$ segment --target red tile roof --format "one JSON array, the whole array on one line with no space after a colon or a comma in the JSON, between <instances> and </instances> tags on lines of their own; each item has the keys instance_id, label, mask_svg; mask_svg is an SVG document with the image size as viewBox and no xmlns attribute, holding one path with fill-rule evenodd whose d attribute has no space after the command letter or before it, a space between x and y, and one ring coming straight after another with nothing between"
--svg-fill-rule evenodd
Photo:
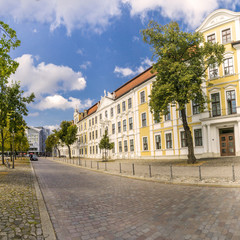
<instances>
[{"instance_id":1,"label":"red tile roof","mask_svg":"<svg viewBox=\"0 0 240 240\"><path fill-rule=\"evenodd\" d=\"M132 89L136 87L146 81L155 76L156 74L151 73L152 67L151 67L146 70L133 78L121 86L112 93L116 92L115 93L115 99L116 99L122 96L128 92ZM91 115L92 114L97 111L98 103L95 104L87 110L87 116Z\"/></svg>"}]
</instances>

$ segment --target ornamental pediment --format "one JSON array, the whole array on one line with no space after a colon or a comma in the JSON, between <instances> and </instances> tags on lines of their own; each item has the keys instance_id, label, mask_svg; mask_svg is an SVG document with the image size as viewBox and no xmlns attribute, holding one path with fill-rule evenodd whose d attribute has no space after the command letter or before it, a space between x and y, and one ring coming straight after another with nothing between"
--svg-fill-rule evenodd
<instances>
[{"instance_id":1,"label":"ornamental pediment","mask_svg":"<svg viewBox=\"0 0 240 240\"><path fill-rule=\"evenodd\" d=\"M240 17L240 13L239 12L235 12L225 9L220 9L215 11L206 17L206 18L200 26L200 27L195 30L198 31L203 32L205 31L215 27L219 25L221 25L233 20L237 17Z\"/></svg>"},{"instance_id":2,"label":"ornamental pediment","mask_svg":"<svg viewBox=\"0 0 240 240\"><path fill-rule=\"evenodd\" d=\"M100 102L98 103L98 107L97 111L99 111L105 108L110 105L114 102L114 98L113 94L109 93L108 91L107 95L105 90L104 92L104 96L102 97L101 98Z\"/></svg>"}]
</instances>

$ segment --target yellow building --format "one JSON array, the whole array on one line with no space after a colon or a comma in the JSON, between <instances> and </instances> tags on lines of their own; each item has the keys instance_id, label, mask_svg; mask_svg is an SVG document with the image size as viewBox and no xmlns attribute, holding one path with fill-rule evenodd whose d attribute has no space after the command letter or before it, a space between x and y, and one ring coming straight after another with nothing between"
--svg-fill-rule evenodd
<instances>
[{"instance_id":1,"label":"yellow building","mask_svg":"<svg viewBox=\"0 0 240 240\"><path fill-rule=\"evenodd\" d=\"M186 140L180 116L175 106L169 106L170 112L159 122L154 121L153 115L150 113L149 98L152 82L156 79L150 68L132 79L111 93L105 93L101 100L90 108L82 113L75 110L74 115L74 121L78 128L78 141L73 146L73 156L78 156L90 158L101 158L102 154L98 146L106 128L111 142L114 142L114 149L109 152L109 157L113 159L137 159L141 158L152 159L157 159L169 157L174 158L186 158L187 154ZM239 73L240 65L240 13L233 12L228 10L221 9L215 11L208 16L196 31L203 32L206 41L218 42L224 44L226 51L224 57L224 62L220 67L216 66L211 66L208 71L208 76L207 81L212 83L211 87L202 86L205 92L212 101L203 113L199 113L199 106L192 102L187 107L188 122L192 132L196 157L240 156L240 106L239 81L240 77Z\"/></svg>"}]
</instances>

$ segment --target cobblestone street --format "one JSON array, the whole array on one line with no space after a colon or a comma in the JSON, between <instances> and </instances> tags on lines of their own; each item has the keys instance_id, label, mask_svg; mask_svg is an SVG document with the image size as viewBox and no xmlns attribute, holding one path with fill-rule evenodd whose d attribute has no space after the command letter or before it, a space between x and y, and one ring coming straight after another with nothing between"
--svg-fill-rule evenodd
<instances>
[{"instance_id":1,"label":"cobblestone street","mask_svg":"<svg viewBox=\"0 0 240 240\"><path fill-rule=\"evenodd\" d=\"M183 186L163 184L137 180L100 173L73 166L44 159L38 161L33 163L55 230L59 240L75 240L79 239L86 240L94 239L101 240L144 239L151 240L156 239L175 240L198 239L211 240L215 239L224 240L240 240L240 192L239 188L218 188Z\"/></svg>"},{"instance_id":2,"label":"cobblestone street","mask_svg":"<svg viewBox=\"0 0 240 240\"><path fill-rule=\"evenodd\" d=\"M31 167L28 160L17 160L16 162L15 169L9 169L4 166L0 167L0 240L17 239L27 239L31 240L38 239L44 239L42 229L38 204L35 192Z\"/></svg>"}]
</instances>

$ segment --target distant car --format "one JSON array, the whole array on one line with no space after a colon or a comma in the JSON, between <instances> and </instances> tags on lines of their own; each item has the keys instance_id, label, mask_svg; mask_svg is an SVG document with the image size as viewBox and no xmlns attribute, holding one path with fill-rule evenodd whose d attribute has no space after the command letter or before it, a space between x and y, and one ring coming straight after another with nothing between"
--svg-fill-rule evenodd
<instances>
[{"instance_id":1,"label":"distant car","mask_svg":"<svg viewBox=\"0 0 240 240\"><path fill-rule=\"evenodd\" d=\"M38 161L38 159L36 155L35 154L31 154L33 155L30 155L30 160L33 161Z\"/></svg>"}]
</instances>

